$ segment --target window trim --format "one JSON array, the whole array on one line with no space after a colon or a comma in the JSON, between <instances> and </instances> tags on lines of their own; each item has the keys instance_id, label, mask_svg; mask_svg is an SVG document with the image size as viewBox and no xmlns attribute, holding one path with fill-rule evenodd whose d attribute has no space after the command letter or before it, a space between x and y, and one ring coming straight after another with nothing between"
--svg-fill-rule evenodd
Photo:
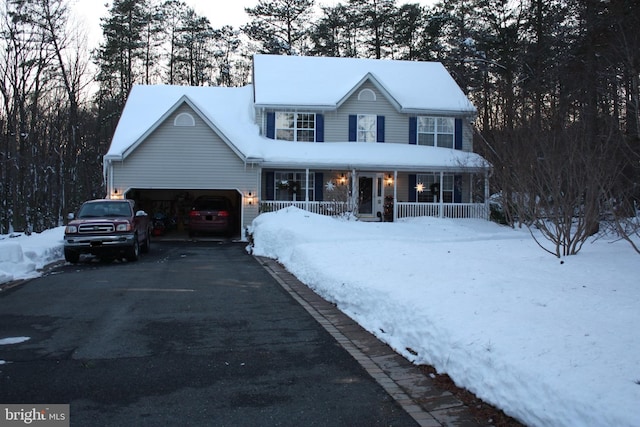
<instances>
[{"instance_id":1,"label":"window trim","mask_svg":"<svg viewBox=\"0 0 640 427\"><path fill-rule=\"evenodd\" d=\"M316 142L317 136L317 114L312 112L282 111L275 111L274 128L274 139L276 140L292 142ZM293 116L292 123L293 121L293 128L278 127L279 120L279 116L284 114ZM313 128L298 127L299 115L308 115L313 119L308 122L313 124ZM298 131L312 132L312 139L302 141L298 139ZM277 134L281 131L291 131L293 135L293 139L287 139L279 138Z\"/></svg>"},{"instance_id":2,"label":"window trim","mask_svg":"<svg viewBox=\"0 0 640 427\"><path fill-rule=\"evenodd\" d=\"M316 197L315 176L315 172L309 172L309 182L306 181L306 171L296 170L275 170L273 176L273 186L274 190L273 197L274 201L306 201L305 195L308 195L310 201L315 201ZM282 186L283 178L283 174L289 180L299 184L302 187L295 192L292 192L290 188ZM291 197L281 198L280 195L284 194L284 190ZM298 192L302 197L298 200ZM291 179L289 179L288 175L292 175Z\"/></svg>"},{"instance_id":3,"label":"window trim","mask_svg":"<svg viewBox=\"0 0 640 427\"><path fill-rule=\"evenodd\" d=\"M375 92L371 89L367 88L363 88L358 94L358 100L360 101L373 102L377 101L377 97Z\"/></svg>"},{"instance_id":4,"label":"window trim","mask_svg":"<svg viewBox=\"0 0 640 427\"><path fill-rule=\"evenodd\" d=\"M454 117L428 116L417 116L416 123L416 145L428 146L452 149L456 149L456 123ZM421 132L421 119L433 119L434 121L433 127L434 131L432 132ZM439 129L440 125L439 120L450 120L451 132L441 132ZM451 136L451 146L438 144L439 135L446 136ZM429 135L433 136L433 145L420 143L420 135ZM422 124L423 128L424 124Z\"/></svg>"},{"instance_id":5,"label":"window trim","mask_svg":"<svg viewBox=\"0 0 640 427\"><path fill-rule=\"evenodd\" d=\"M184 112L177 115L174 120L174 126L177 127L194 127L195 125L195 119L192 114L185 112Z\"/></svg>"},{"instance_id":6,"label":"window trim","mask_svg":"<svg viewBox=\"0 0 640 427\"><path fill-rule=\"evenodd\" d=\"M419 203L437 203L441 193L445 203L455 203L455 189L456 175L451 173L443 173L443 182L440 182L440 173L418 173L416 176L416 188L419 184L423 184L424 188L422 193L426 193L426 196L422 194L415 189L416 198L414 199ZM430 185L437 184L442 187L438 193L439 194L431 194ZM427 176L431 178L428 185L425 181ZM431 200L424 200L425 198ZM449 199L450 197L450 201L446 201Z\"/></svg>"},{"instance_id":7,"label":"window trim","mask_svg":"<svg viewBox=\"0 0 640 427\"><path fill-rule=\"evenodd\" d=\"M378 137L377 133L378 129L378 116L375 114L356 114L356 142L373 143L378 142ZM373 133L371 140L365 140L361 139L360 119L366 117L374 119L373 123L372 130L364 130L361 132L366 132Z\"/></svg>"}]
</instances>

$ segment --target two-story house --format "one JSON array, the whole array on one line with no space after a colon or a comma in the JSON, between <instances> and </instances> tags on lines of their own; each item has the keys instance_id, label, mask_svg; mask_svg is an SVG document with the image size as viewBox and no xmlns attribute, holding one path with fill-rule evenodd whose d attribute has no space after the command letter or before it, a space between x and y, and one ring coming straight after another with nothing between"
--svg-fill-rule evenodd
<instances>
[{"instance_id":1,"label":"two-story house","mask_svg":"<svg viewBox=\"0 0 640 427\"><path fill-rule=\"evenodd\" d=\"M362 59L256 55L253 61L253 84L242 88L163 86L135 86L131 91L104 162L104 170L108 197L128 197L137 199L152 211L162 211L178 218L179 223L185 220L190 201L202 193L228 197L236 208L237 235L244 235L244 230L259 213L292 205L322 214L352 213L362 220L391 220L407 216L488 217L488 163L472 151L472 124L476 110L440 63Z\"/></svg>"}]
</instances>

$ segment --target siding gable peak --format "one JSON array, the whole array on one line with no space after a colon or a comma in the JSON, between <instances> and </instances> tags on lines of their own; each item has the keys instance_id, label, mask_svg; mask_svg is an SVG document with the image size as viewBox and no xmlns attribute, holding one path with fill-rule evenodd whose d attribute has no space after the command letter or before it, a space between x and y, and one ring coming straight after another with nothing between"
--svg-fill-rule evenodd
<instances>
[{"instance_id":1,"label":"siding gable peak","mask_svg":"<svg viewBox=\"0 0 640 427\"><path fill-rule=\"evenodd\" d=\"M207 126L222 139L237 156L244 161L246 160L246 156L242 153L208 116L190 99L188 95L183 95L163 114L134 142L124 151L118 160L124 159L139 147L158 127L164 123L181 107L186 104L200 119L204 121Z\"/></svg>"},{"instance_id":2,"label":"siding gable peak","mask_svg":"<svg viewBox=\"0 0 640 427\"><path fill-rule=\"evenodd\" d=\"M397 100L389 91L385 86L373 73L369 72L340 99L336 104L336 108L338 108L342 105L364 86L367 82L370 83L377 88L380 92L391 104L399 113L402 109L402 106Z\"/></svg>"}]
</instances>

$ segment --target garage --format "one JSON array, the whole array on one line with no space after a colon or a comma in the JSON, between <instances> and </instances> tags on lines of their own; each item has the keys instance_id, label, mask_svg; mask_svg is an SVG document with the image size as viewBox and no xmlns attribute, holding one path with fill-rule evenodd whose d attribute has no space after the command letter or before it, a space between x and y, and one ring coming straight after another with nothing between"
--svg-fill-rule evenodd
<instances>
[{"instance_id":1,"label":"garage","mask_svg":"<svg viewBox=\"0 0 640 427\"><path fill-rule=\"evenodd\" d=\"M207 238L228 238L237 239L241 237L242 215L242 195L236 190L212 189L151 189L138 188L127 191L125 197L138 201L140 208L146 211L154 221L154 237L166 239L186 239L190 237L189 228L189 214L197 198L203 196L210 196L228 200L231 207L229 214L230 227L228 232L208 232L198 233L194 236L200 239Z\"/></svg>"}]
</instances>

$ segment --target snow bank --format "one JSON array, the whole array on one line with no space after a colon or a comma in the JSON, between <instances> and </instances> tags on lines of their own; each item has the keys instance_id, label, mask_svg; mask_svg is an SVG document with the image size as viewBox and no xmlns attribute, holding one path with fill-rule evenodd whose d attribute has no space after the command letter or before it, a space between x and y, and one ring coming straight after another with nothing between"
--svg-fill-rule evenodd
<instances>
[{"instance_id":1,"label":"snow bank","mask_svg":"<svg viewBox=\"0 0 640 427\"><path fill-rule=\"evenodd\" d=\"M532 240L528 231L508 229L486 221L421 218L391 223L361 223L323 217L293 208L259 216L253 223L254 254L278 259L289 271L410 360L435 366L439 372L446 372L458 384L531 426L640 426L640 334L637 327L640 323L640 258L625 243L600 240L585 246L579 255L558 260L541 250Z\"/></svg>"},{"instance_id":2,"label":"snow bank","mask_svg":"<svg viewBox=\"0 0 640 427\"><path fill-rule=\"evenodd\" d=\"M34 233L30 235L0 235L0 284L15 280L32 278L41 275L38 270L50 263L64 259L63 243L64 227L57 227L57 228L45 231L41 233Z\"/></svg>"}]
</instances>

